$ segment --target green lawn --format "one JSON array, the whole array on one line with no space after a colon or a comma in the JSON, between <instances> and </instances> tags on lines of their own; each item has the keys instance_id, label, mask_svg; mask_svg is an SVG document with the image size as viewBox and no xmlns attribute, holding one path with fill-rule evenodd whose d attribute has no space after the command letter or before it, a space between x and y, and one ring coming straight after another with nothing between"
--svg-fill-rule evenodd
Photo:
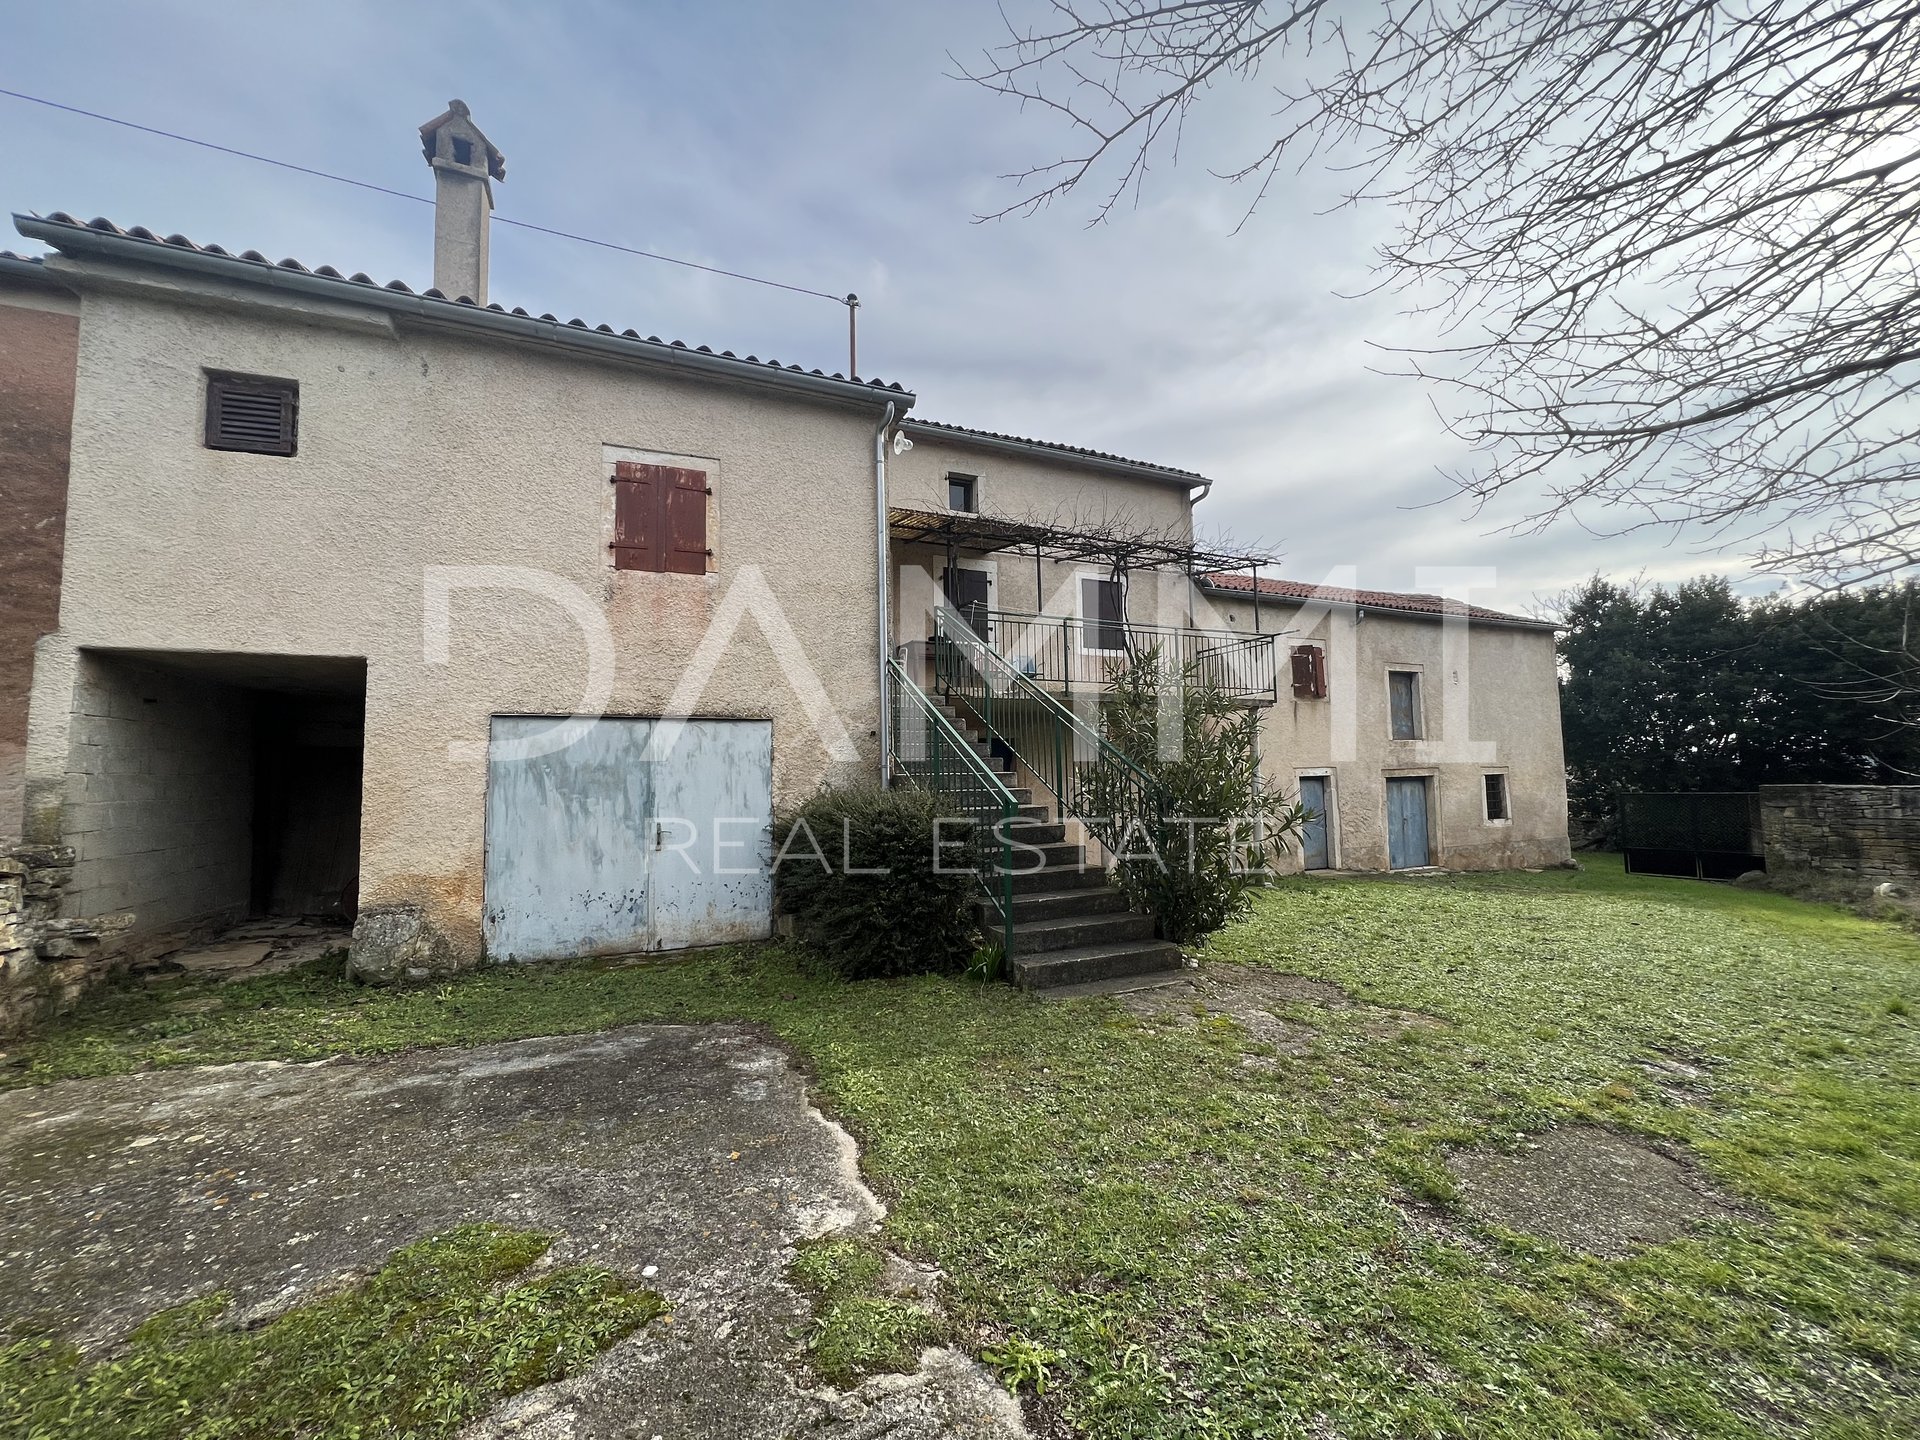
<instances>
[{"instance_id":1,"label":"green lawn","mask_svg":"<svg viewBox=\"0 0 1920 1440\"><path fill-rule=\"evenodd\" d=\"M844 985L814 977L779 949L723 951L671 966L485 972L434 990L374 992L315 976L228 986L217 1012L170 1013L153 994L115 996L11 1055L0 1077L17 1084L135 1067L469 1043L653 1019L744 1018L766 1022L806 1057L824 1101L859 1135L869 1178L891 1201L887 1243L948 1270L955 1333L1039 1397L1040 1414L1099 1436L1913 1436L1920 1425L1920 939L1828 908L1701 883L1630 879L1604 859L1579 874L1285 882L1213 945L1213 957L1335 980L1372 1005L1420 1010L1451 1023L1386 1034L1370 1007L1283 1011L1319 1032L1308 1054L1245 1065L1256 1044L1231 1020L1138 1021L1107 1000L1044 1004L1006 989L940 980ZM1749 1213L1626 1260L1598 1260L1474 1223L1459 1206L1444 1158L1451 1146L1501 1141L1574 1118L1686 1142ZM1705 1099L1678 1104L1637 1063L1665 1055L1699 1061L1712 1077Z\"/></svg>"}]
</instances>

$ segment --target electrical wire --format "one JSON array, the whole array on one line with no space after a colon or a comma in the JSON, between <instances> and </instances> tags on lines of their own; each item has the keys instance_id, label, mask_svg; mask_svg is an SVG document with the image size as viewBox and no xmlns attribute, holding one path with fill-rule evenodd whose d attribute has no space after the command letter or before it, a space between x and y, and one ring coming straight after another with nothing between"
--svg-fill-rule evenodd
<instances>
[{"instance_id":1,"label":"electrical wire","mask_svg":"<svg viewBox=\"0 0 1920 1440\"><path fill-rule=\"evenodd\" d=\"M436 203L426 197L200 139L1 87L0 95L247 160L421 204ZM620 244L495 214L492 222L724 277L827 300L846 307L854 303L851 295L846 297Z\"/></svg>"}]
</instances>

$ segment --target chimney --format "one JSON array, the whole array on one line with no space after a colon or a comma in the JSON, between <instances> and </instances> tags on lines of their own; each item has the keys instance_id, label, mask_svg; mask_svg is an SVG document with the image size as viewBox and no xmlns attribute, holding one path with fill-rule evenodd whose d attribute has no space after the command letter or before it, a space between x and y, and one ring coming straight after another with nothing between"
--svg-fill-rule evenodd
<instances>
[{"instance_id":1,"label":"chimney","mask_svg":"<svg viewBox=\"0 0 1920 1440\"><path fill-rule=\"evenodd\" d=\"M459 99L450 100L447 111L420 128L423 152L436 177L433 286L451 300L464 296L483 306L487 301L490 214L493 207L491 180L504 180L504 158L473 123L468 106Z\"/></svg>"}]
</instances>

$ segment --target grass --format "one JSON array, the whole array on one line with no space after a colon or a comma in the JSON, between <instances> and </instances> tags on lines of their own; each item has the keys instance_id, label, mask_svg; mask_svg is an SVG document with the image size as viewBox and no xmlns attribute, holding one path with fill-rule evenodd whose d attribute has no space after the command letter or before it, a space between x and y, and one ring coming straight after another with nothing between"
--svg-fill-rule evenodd
<instances>
[{"instance_id":1,"label":"grass","mask_svg":"<svg viewBox=\"0 0 1920 1440\"><path fill-rule=\"evenodd\" d=\"M162 1313L140 1326L123 1353L93 1363L56 1338L23 1336L0 1344L0 1434L36 1440L75 1436L136 1440L280 1440L296 1436L349 1436L378 1440L448 1436L506 1395L575 1373L609 1344L666 1312L661 1299L598 1267L568 1266L530 1277L525 1273L548 1249L551 1237L472 1224L399 1250L372 1278L245 1330L222 1324L229 1297L218 1293Z\"/></svg>"},{"instance_id":2,"label":"grass","mask_svg":"<svg viewBox=\"0 0 1920 1440\"><path fill-rule=\"evenodd\" d=\"M1285 882L1211 946L1212 957L1332 979L1370 1005L1282 1012L1318 1031L1309 1054L1244 1064L1261 1046L1229 1019L1137 1020L1110 1002L1040 1003L1003 988L936 979L843 985L815 976L780 948L714 953L676 965L486 972L434 990L364 991L318 975L270 978L220 989L221 1009L183 1015L154 993L116 995L14 1053L6 1082L270 1056L295 1059L596 1029L632 1021L743 1018L766 1023L808 1059L821 1096L861 1138L866 1173L891 1202L884 1243L942 1267L953 1332L1034 1398L1038 1421L1102 1436L1814 1437L1837 1440L1920 1434L1920 1037L1920 940L1893 927L1762 892L1630 877L1603 860L1576 874ZM1460 1209L1445 1155L1578 1119L1686 1143L1747 1213L1626 1260L1600 1260L1477 1224ZM1664 1057L1695 1063L1712 1076L1705 1099L1681 1104L1637 1063ZM853 1305L845 1328L849 1373L896 1329ZM1373 1005L1421 1010L1450 1022L1384 1038Z\"/></svg>"},{"instance_id":3,"label":"grass","mask_svg":"<svg viewBox=\"0 0 1920 1440\"><path fill-rule=\"evenodd\" d=\"M816 1319L806 1347L814 1370L828 1383L845 1388L872 1374L911 1372L921 1350L943 1338L939 1323L926 1309L883 1294L879 1285L885 1258L872 1238L857 1236L830 1236L801 1244L789 1278L815 1300Z\"/></svg>"}]
</instances>

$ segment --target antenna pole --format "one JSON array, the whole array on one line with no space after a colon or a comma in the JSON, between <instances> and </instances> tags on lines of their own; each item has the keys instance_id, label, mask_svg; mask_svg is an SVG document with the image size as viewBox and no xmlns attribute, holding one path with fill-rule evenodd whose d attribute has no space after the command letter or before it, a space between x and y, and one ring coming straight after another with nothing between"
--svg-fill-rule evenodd
<instances>
[{"instance_id":1,"label":"antenna pole","mask_svg":"<svg viewBox=\"0 0 1920 1440\"><path fill-rule=\"evenodd\" d=\"M844 302L848 311L849 366L848 373L850 379L858 379L857 354L857 312L860 303L857 294L849 293Z\"/></svg>"}]
</instances>

